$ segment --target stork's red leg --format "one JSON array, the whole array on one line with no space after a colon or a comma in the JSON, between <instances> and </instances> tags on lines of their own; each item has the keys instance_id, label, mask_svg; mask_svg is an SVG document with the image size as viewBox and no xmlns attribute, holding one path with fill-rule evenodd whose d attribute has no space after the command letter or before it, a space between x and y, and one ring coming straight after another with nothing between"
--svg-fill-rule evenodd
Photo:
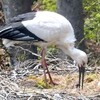
<instances>
[{"instance_id":1,"label":"stork's red leg","mask_svg":"<svg viewBox=\"0 0 100 100\"><path fill-rule=\"evenodd\" d=\"M48 75L50 79L50 83L54 85L56 84L53 82L53 81L49 71L47 65L45 58L45 56L46 52L44 48L42 50L41 56L42 54L42 65L44 69L45 70L47 70ZM46 77L46 73L43 74L45 74L45 78ZM46 79L46 80L47 80L48 79ZM44 72L45 72L45 71L44 71Z\"/></svg>"},{"instance_id":2,"label":"stork's red leg","mask_svg":"<svg viewBox=\"0 0 100 100\"><path fill-rule=\"evenodd\" d=\"M44 50L42 50L41 55L42 57L41 62L44 72L44 79L47 87L47 81L46 72L46 68L44 64L44 52L43 54Z\"/></svg>"}]
</instances>

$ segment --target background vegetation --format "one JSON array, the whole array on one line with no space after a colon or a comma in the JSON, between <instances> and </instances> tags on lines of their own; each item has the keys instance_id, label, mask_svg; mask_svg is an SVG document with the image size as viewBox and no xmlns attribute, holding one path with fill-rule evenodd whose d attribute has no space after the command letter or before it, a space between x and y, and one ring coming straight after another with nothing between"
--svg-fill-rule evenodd
<instances>
[{"instance_id":1,"label":"background vegetation","mask_svg":"<svg viewBox=\"0 0 100 100\"><path fill-rule=\"evenodd\" d=\"M92 1L90 0L84 0L83 4L84 6L85 19L84 30L85 35L87 39L93 40L97 42L100 42L100 0L95 0L97 1L93 0Z\"/></svg>"},{"instance_id":2,"label":"background vegetation","mask_svg":"<svg viewBox=\"0 0 100 100\"><path fill-rule=\"evenodd\" d=\"M56 0L41 0L42 4L41 8L45 10L54 11L56 11Z\"/></svg>"}]
</instances>

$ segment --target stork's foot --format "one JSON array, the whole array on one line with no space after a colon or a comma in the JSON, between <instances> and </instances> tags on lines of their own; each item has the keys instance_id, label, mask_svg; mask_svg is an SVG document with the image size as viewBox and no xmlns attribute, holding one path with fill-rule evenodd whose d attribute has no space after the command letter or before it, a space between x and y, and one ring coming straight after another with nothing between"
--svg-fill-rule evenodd
<instances>
[{"instance_id":1,"label":"stork's foot","mask_svg":"<svg viewBox=\"0 0 100 100\"><path fill-rule=\"evenodd\" d=\"M51 81L50 80L49 84L54 85L58 85L58 83Z\"/></svg>"},{"instance_id":2,"label":"stork's foot","mask_svg":"<svg viewBox=\"0 0 100 100\"><path fill-rule=\"evenodd\" d=\"M58 83L54 82L50 76L48 80L46 76L45 79L45 81L44 79L46 86L51 85L58 85Z\"/></svg>"}]
</instances>

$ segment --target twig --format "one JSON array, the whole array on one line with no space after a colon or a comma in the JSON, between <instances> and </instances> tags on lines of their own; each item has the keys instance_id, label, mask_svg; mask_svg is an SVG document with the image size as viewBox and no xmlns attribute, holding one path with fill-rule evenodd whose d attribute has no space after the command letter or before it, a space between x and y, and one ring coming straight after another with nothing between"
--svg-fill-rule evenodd
<instances>
[{"instance_id":1,"label":"twig","mask_svg":"<svg viewBox=\"0 0 100 100\"><path fill-rule=\"evenodd\" d=\"M19 48L32 54L33 55L41 58L41 56L31 51L20 46L15 46L13 47Z\"/></svg>"},{"instance_id":2,"label":"twig","mask_svg":"<svg viewBox=\"0 0 100 100\"><path fill-rule=\"evenodd\" d=\"M32 54L33 55L41 58L42 56L33 52L28 49L24 49L23 47L19 46L13 46L19 48ZM44 58L50 61L50 62L59 60L61 60L57 58L52 60L50 58L46 57Z\"/></svg>"}]
</instances>

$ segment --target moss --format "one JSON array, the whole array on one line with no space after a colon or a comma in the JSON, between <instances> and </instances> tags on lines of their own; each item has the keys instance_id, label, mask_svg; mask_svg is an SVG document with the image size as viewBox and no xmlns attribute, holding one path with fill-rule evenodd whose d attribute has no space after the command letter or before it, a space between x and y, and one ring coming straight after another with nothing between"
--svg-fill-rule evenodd
<instances>
[{"instance_id":1,"label":"moss","mask_svg":"<svg viewBox=\"0 0 100 100\"><path fill-rule=\"evenodd\" d=\"M50 88L53 87L49 84L46 85L45 81L42 79L37 79L37 81L35 85L37 87L42 89L45 88Z\"/></svg>"},{"instance_id":2,"label":"moss","mask_svg":"<svg viewBox=\"0 0 100 100\"><path fill-rule=\"evenodd\" d=\"M41 0L42 5L41 8L43 10L56 11L56 0Z\"/></svg>"}]
</instances>

